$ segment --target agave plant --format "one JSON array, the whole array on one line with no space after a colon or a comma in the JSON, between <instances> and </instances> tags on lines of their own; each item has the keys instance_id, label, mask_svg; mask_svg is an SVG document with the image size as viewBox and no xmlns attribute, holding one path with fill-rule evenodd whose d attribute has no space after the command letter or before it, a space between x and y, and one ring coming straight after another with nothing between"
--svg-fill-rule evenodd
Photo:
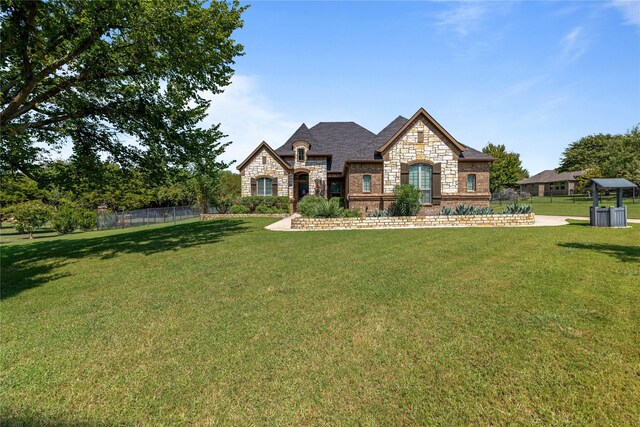
<instances>
[{"instance_id":1,"label":"agave plant","mask_svg":"<svg viewBox=\"0 0 640 427\"><path fill-rule=\"evenodd\" d=\"M456 215L455 210L449 207L443 207L440 212L440 215L449 216Z\"/></svg>"},{"instance_id":2,"label":"agave plant","mask_svg":"<svg viewBox=\"0 0 640 427\"><path fill-rule=\"evenodd\" d=\"M343 208L340 207L340 202L339 198L334 197L329 200L323 199L319 200L317 205L317 209L315 213L315 217L326 218L337 218L343 216Z\"/></svg>"},{"instance_id":3,"label":"agave plant","mask_svg":"<svg viewBox=\"0 0 640 427\"><path fill-rule=\"evenodd\" d=\"M505 206L503 213L508 214L528 214L532 212L532 209L530 205L524 204L520 205L515 202L514 202Z\"/></svg>"},{"instance_id":4,"label":"agave plant","mask_svg":"<svg viewBox=\"0 0 640 427\"><path fill-rule=\"evenodd\" d=\"M374 210L376 211L372 211L367 214L368 217L387 217L391 216L389 211L385 210Z\"/></svg>"}]
</instances>

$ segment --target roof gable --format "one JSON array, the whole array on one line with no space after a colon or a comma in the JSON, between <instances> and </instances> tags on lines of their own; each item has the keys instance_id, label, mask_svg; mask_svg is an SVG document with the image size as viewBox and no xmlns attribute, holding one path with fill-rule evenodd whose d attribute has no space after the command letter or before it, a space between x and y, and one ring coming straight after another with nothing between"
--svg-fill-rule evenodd
<instances>
[{"instance_id":1,"label":"roof gable","mask_svg":"<svg viewBox=\"0 0 640 427\"><path fill-rule=\"evenodd\" d=\"M397 142L400 138L417 120L421 118L434 127L444 136L445 140L444 142L458 150L458 154L459 154L468 148L459 142L451 135L430 115L427 112L424 108L420 108L417 112L400 127L384 144L377 149L378 152L384 153L393 145Z\"/></svg>"},{"instance_id":2,"label":"roof gable","mask_svg":"<svg viewBox=\"0 0 640 427\"><path fill-rule=\"evenodd\" d=\"M291 170L291 165L283 160L264 140L256 148L243 162L238 165L236 169L240 171L263 149L264 149L286 170Z\"/></svg>"},{"instance_id":3,"label":"roof gable","mask_svg":"<svg viewBox=\"0 0 640 427\"><path fill-rule=\"evenodd\" d=\"M305 141L309 143L310 147L314 145L317 141L316 140L304 122L301 125L287 141L284 145L285 146L289 145L291 150L293 149L293 143L297 141Z\"/></svg>"}]
</instances>

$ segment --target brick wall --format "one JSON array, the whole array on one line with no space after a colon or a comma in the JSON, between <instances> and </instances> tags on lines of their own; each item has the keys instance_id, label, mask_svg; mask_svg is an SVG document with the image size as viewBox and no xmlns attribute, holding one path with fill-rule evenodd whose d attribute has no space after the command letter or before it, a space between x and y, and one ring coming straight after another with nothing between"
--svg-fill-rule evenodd
<instances>
[{"instance_id":1,"label":"brick wall","mask_svg":"<svg viewBox=\"0 0 640 427\"><path fill-rule=\"evenodd\" d=\"M459 162L458 165L459 172L458 177L458 194L468 194L467 187L467 176L471 174L476 174L476 190L473 194L484 194L490 197L489 174L489 162Z\"/></svg>"},{"instance_id":2,"label":"brick wall","mask_svg":"<svg viewBox=\"0 0 640 427\"><path fill-rule=\"evenodd\" d=\"M408 228L451 227L504 227L532 225L535 221L535 215L533 213L512 215L502 214L484 215L438 216L392 217L373 218L369 217L359 218L310 218L300 217L292 219L292 229L307 230L361 229Z\"/></svg>"}]
</instances>

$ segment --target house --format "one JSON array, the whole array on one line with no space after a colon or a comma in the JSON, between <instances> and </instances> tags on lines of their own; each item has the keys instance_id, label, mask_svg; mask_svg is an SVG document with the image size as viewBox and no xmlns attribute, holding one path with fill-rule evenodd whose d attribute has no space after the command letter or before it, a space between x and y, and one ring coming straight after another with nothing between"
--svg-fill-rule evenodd
<instances>
[{"instance_id":1,"label":"house","mask_svg":"<svg viewBox=\"0 0 640 427\"><path fill-rule=\"evenodd\" d=\"M303 123L284 144L274 149L264 141L237 167L241 175L242 196L265 196L274 195L290 197L294 205L308 193L328 198L342 197L349 208L359 208L364 212L387 209L394 200L393 189L400 184L411 184L420 189L422 195L423 213L436 213L443 207L464 204L484 207L489 205L490 198L489 181L489 166L493 158L459 142L421 107L410 119L399 116L376 134L353 122L321 122L310 128Z\"/></svg>"},{"instance_id":2,"label":"house","mask_svg":"<svg viewBox=\"0 0 640 427\"><path fill-rule=\"evenodd\" d=\"M565 195L570 195L574 193L578 177L585 173L584 171L559 172L553 169L543 171L531 177L518 181L521 191L526 192L534 196Z\"/></svg>"}]
</instances>

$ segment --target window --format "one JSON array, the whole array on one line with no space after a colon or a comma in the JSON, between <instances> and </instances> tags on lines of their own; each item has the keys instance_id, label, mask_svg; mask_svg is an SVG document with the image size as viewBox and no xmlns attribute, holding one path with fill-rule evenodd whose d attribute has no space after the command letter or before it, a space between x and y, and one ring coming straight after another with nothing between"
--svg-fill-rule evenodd
<instances>
[{"instance_id":1,"label":"window","mask_svg":"<svg viewBox=\"0 0 640 427\"><path fill-rule=\"evenodd\" d=\"M409 166L409 184L414 186L420 190L422 194L420 201L423 204L431 203L431 198L432 166L425 164L414 164Z\"/></svg>"},{"instance_id":2,"label":"window","mask_svg":"<svg viewBox=\"0 0 640 427\"><path fill-rule=\"evenodd\" d=\"M468 175L467 176L467 192L475 192L476 190L476 175L474 174L470 174Z\"/></svg>"},{"instance_id":3,"label":"window","mask_svg":"<svg viewBox=\"0 0 640 427\"><path fill-rule=\"evenodd\" d=\"M267 163L267 159L266 156L262 156L262 163L263 165Z\"/></svg>"},{"instance_id":4,"label":"window","mask_svg":"<svg viewBox=\"0 0 640 427\"><path fill-rule=\"evenodd\" d=\"M271 196L272 194L272 180L269 178L261 178L257 180L257 195L260 196Z\"/></svg>"},{"instance_id":5,"label":"window","mask_svg":"<svg viewBox=\"0 0 640 427\"><path fill-rule=\"evenodd\" d=\"M331 184L331 197L341 197L342 195L342 182L338 181L333 181Z\"/></svg>"},{"instance_id":6,"label":"window","mask_svg":"<svg viewBox=\"0 0 640 427\"><path fill-rule=\"evenodd\" d=\"M418 131L417 134L417 142L420 143L424 143L424 132L422 131Z\"/></svg>"},{"instance_id":7,"label":"window","mask_svg":"<svg viewBox=\"0 0 640 427\"><path fill-rule=\"evenodd\" d=\"M305 152L304 148L298 148L297 151L297 160L300 161L304 161L305 159Z\"/></svg>"},{"instance_id":8,"label":"window","mask_svg":"<svg viewBox=\"0 0 640 427\"><path fill-rule=\"evenodd\" d=\"M364 175L362 179L363 179L362 184L362 191L367 193L371 192L371 176L369 175Z\"/></svg>"}]
</instances>

